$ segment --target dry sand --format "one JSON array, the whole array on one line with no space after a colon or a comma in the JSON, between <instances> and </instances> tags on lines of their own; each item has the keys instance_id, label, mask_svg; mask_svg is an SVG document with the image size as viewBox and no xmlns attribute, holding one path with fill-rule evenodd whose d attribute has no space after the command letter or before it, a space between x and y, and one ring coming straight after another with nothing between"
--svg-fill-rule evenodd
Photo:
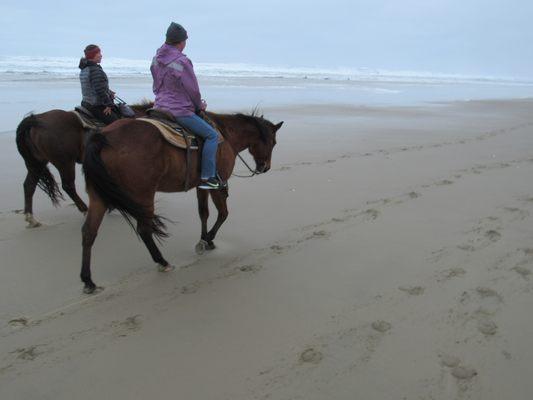
<instances>
[{"instance_id":1,"label":"dry sand","mask_svg":"<svg viewBox=\"0 0 533 400\"><path fill-rule=\"evenodd\" d=\"M158 212L176 222L168 227L172 236L162 245L165 256L178 267L174 273L158 273L144 247L119 215L107 214L93 250L93 277L105 290L94 296L83 295L79 276L82 215L66 202L55 210L40 191L36 197L35 214L45 226L26 230L24 218L14 210L22 208L23 164L15 150L13 137L2 135L2 194L0 221L0 399L338 399L530 399L533 392L533 224L533 100L468 102L410 107L295 106L264 111L269 119L287 121L279 134L271 173L250 180L232 178L229 199L230 217L219 233L216 250L199 257L193 251L200 232L194 193L158 196Z\"/></svg>"}]
</instances>

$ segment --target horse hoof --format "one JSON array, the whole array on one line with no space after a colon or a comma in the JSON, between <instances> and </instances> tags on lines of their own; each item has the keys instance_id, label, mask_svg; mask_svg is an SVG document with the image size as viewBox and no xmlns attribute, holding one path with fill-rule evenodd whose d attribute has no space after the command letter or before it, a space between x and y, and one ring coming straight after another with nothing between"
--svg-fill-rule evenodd
<instances>
[{"instance_id":1,"label":"horse hoof","mask_svg":"<svg viewBox=\"0 0 533 400\"><path fill-rule=\"evenodd\" d=\"M34 218L32 214L28 213L26 214L25 215L25 221L28 222L27 228L34 228L42 226L42 224Z\"/></svg>"},{"instance_id":2,"label":"horse hoof","mask_svg":"<svg viewBox=\"0 0 533 400\"><path fill-rule=\"evenodd\" d=\"M216 247L214 243L215 242L210 241L207 243L206 250L212 250L216 249Z\"/></svg>"},{"instance_id":3,"label":"horse hoof","mask_svg":"<svg viewBox=\"0 0 533 400\"><path fill-rule=\"evenodd\" d=\"M96 290L96 286L92 287L94 286L85 286L83 290L84 293L87 294L93 294Z\"/></svg>"},{"instance_id":4,"label":"horse hoof","mask_svg":"<svg viewBox=\"0 0 533 400\"><path fill-rule=\"evenodd\" d=\"M163 272L163 273L167 272L171 272L175 270L175 266L169 264L165 266L161 265L158 265L158 268L159 272Z\"/></svg>"},{"instance_id":5,"label":"horse hoof","mask_svg":"<svg viewBox=\"0 0 533 400\"><path fill-rule=\"evenodd\" d=\"M195 251L197 255L201 255L205 253L205 252L208 248L208 243L204 240L200 240L195 247Z\"/></svg>"},{"instance_id":6,"label":"horse hoof","mask_svg":"<svg viewBox=\"0 0 533 400\"><path fill-rule=\"evenodd\" d=\"M92 286L85 286L83 290L84 293L87 294L95 294L100 292L104 290L104 288L93 284Z\"/></svg>"}]
</instances>

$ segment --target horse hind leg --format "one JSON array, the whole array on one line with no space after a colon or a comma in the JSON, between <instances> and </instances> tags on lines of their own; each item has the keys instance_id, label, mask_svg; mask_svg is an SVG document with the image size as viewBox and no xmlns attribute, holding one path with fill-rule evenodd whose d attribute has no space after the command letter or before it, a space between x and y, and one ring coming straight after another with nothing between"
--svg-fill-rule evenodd
<instances>
[{"instance_id":1,"label":"horse hind leg","mask_svg":"<svg viewBox=\"0 0 533 400\"><path fill-rule=\"evenodd\" d=\"M169 264L163 257L153 238L153 228L151 220L141 219L137 219L137 231L142 240L146 246L154 262L158 264L158 268L160 272L169 272L175 269L175 267ZM149 213L153 215L153 206Z\"/></svg>"},{"instance_id":2,"label":"horse hind leg","mask_svg":"<svg viewBox=\"0 0 533 400\"><path fill-rule=\"evenodd\" d=\"M43 225L33 217L33 198L40 176L33 172L28 171L26 178L23 185L25 202L24 209L25 221L28 223L27 228L35 228ZM35 169L38 171L40 169Z\"/></svg>"},{"instance_id":3,"label":"horse hind leg","mask_svg":"<svg viewBox=\"0 0 533 400\"><path fill-rule=\"evenodd\" d=\"M82 266L80 276L81 279L84 283L84 293L90 294L95 292L97 287L92 280L91 275L91 270L90 266L91 260L91 250L97 235L98 230L107 209L107 208L103 201L89 189L89 206L85 222L82 228Z\"/></svg>"},{"instance_id":4,"label":"horse hind leg","mask_svg":"<svg viewBox=\"0 0 533 400\"><path fill-rule=\"evenodd\" d=\"M59 164L55 166L59 171L62 183L62 187L65 192L69 195L80 212L85 213L88 209L86 205L77 193L75 183L75 163L73 160L72 162Z\"/></svg>"}]
</instances>

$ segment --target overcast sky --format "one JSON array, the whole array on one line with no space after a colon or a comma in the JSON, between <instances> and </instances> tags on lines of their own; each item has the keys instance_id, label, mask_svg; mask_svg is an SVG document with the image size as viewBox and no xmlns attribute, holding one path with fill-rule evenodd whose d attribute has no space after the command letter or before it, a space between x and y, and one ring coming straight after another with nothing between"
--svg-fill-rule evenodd
<instances>
[{"instance_id":1,"label":"overcast sky","mask_svg":"<svg viewBox=\"0 0 533 400\"><path fill-rule=\"evenodd\" d=\"M0 7L0 55L80 56L85 45L94 42L102 47L104 56L139 59L150 58L164 40L164 35L170 20L180 23L190 32L186 54L195 62L239 62L280 66L339 67L364 67L397 70L412 70L464 74L533 77L533 0L321 0L317 2L308 0L257 0L149 1L104 1L98 0L80 1L64 0L54 1L2 0Z\"/></svg>"}]
</instances>

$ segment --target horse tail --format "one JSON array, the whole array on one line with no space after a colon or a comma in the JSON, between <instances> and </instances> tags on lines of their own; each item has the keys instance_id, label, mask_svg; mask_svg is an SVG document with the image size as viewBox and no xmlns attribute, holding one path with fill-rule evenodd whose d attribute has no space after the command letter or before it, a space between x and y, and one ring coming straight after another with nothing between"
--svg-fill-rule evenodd
<instances>
[{"instance_id":1,"label":"horse tail","mask_svg":"<svg viewBox=\"0 0 533 400\"><path fill-rule=\"evenodd\" d=\"M110 175L101 157L101 150L110 145L105 135L104 135L97 130L92 132L86 144L83 165L83 170L85 177L87 186L93 188L106 205L109 210L116 209L121 213L128 223L138 235L133 219L140 220L150 221L153 233L158 239L167 238L166 227L161 216L149 214L143 206L132 199L116 182Z\"/></svg>"},{"instance_id":2,"label":"horse tail","mask_svg":"<svg viewBox=\"0 0 533 400\"><path fill-rule=\"evenodd\" d=\"M59 187L52 174L46 165L46 163L37 159L33 152L34 145L31 140L30 133L31 129L35 127L39 127L40 123L38 119L34 114L30 114L21 121L16 130L16 142L18 150L24 160L29 173L33 175L38 180L37 184L50 198L54 206L58 207L60 199L64 199Z\"/></svg>"}]
</instances>

